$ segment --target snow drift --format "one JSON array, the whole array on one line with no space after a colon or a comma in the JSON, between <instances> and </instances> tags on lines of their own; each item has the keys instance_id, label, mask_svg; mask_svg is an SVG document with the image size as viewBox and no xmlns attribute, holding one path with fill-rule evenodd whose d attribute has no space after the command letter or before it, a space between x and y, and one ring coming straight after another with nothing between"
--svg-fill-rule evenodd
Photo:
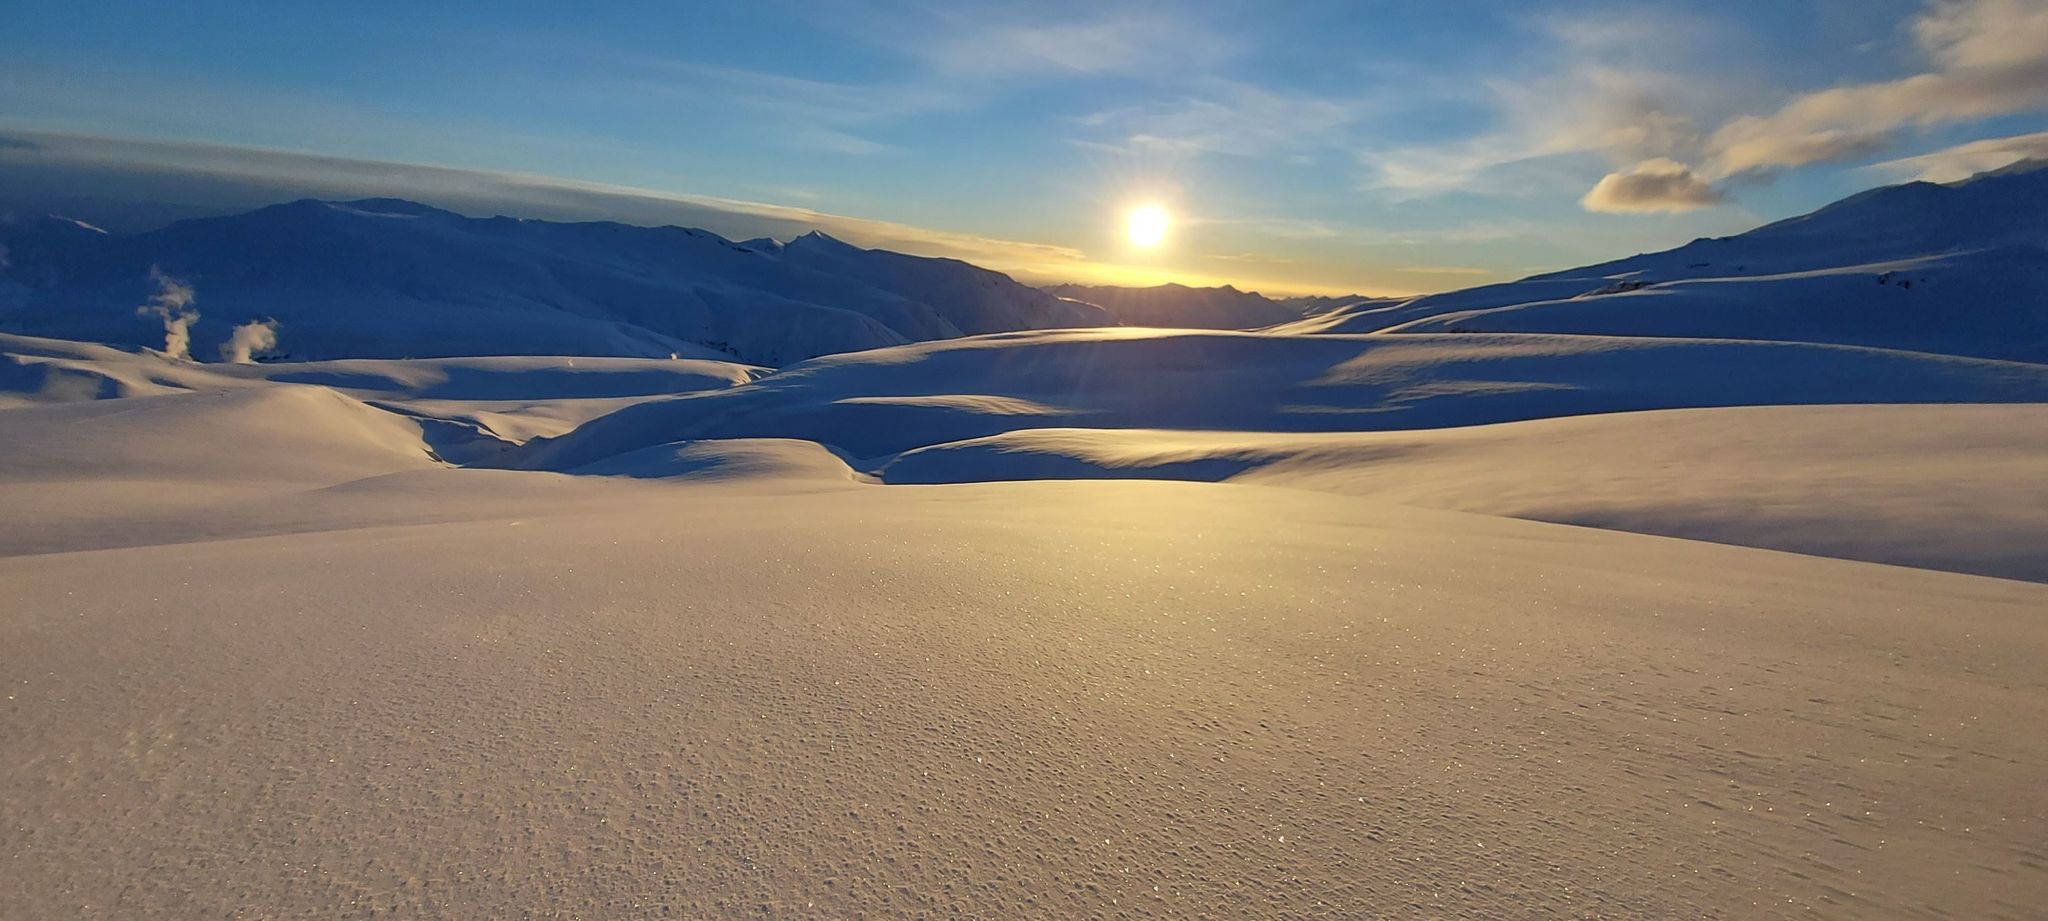
<instances>
[{"instance_id":1,"label":"snow drift","mask_svg":"<svg viewBox=\"0 0 2048 921\"><path fill-rule=\"evenodd\" d=\"M1771 404L2048 401L2048 366L1831 345L1653 338L1493 335L1319 336L1143 330L1083 330L1004 334L943 341L816 359L738 387L636 404L556 439L535 442L514 463L533 468L568 469L641 448L675 441L714 438L792 438L821 442L862 458L1026 428L1074 427L1316 432L1434 428L1632 410Z\"/></svg>"}]
</instances>

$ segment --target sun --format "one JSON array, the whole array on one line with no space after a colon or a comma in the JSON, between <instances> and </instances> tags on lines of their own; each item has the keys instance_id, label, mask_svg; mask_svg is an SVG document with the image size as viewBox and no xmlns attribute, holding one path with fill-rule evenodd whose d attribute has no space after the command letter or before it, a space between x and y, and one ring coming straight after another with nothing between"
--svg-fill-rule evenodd
<instances>
[{"instance_id":1,"label":"sun","mask_svg":"<svg viewBox=\"0 0 2048 921\"><path fill-rule=\"evenodd\" d=\"M1142 248L1152 248L1158 246L1164 239L1172 223L1172 216L1162 207L1152 203L1133 208L1126 217L1126 236L1131 243Z\"/></svg>"}]
</instances>

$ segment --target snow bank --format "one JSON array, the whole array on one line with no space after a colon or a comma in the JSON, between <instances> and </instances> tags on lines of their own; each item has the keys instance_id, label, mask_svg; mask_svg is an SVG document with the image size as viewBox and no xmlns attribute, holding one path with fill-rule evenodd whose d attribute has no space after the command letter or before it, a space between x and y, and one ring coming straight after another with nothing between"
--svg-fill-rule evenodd
<instances>
[{"instance_id":1,"label":"snow bank","mask_svg":"<svg viewBox=\"0 0 2048 921\"><path fill-rule=\"evenodd\" d=\"M2048 582L2048 480L2038 473L2048 449L2048 405L1758 407L1631 413L1416 432L1300 434L1080 429L1029 429L905 452L878 471L888 483L945 483L1035 479L1173 479L1289 486L1421 506Z\"/></svg>"},{"instance_id":2,"label":"snow bank","mask_svg":"<svg viewBox=\"0 0 2048 921\"><path fill-rule=\"evenodd\" d=\"M727 439L711 441L680 442L640 449L579 468L571 472L590 475L693 480L731 480L764 479L783 481L814 480L844 483L873 483L873 478L852 470L845 460L816 442L781 439Z\"/></svg>"}]
</instances>

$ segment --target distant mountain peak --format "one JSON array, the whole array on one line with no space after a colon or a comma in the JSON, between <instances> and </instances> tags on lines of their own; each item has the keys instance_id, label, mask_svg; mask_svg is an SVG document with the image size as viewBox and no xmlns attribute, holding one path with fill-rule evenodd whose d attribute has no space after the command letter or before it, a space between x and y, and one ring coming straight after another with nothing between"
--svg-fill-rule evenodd
<instances>
[{"instance_id":1,"label":"distant mountain peak","mask_svg":"<svg viewBox=\"0 0 2048 921\"><path fill-rule=\"evenodd\" d=\"M784 244L789 247L804 246L827 246L848 249L860 248L834 237L821 230L812 230Z\"/></svg>"},{"instance_id":2,"label":"distant mountain peak","mask_svg":"<svg viewBox=\"0 0 2048 921\"><path fill-rule=\"evenodd\" d=\"M455 213L409 200L396 198L367 198L348 201L326 202L330 207L375 216L404 216L409 217L442 216L457 217Z\"/></svg>"},{"instance_id":3,"label":"distant mountain peak","mask_svg":"<svg viewBox=\"0 0 2048 921\"><path fill-rule=\"evenodd\" d=\"M305 216L312 217L341 214L359 217L382 218L415 218L430 217L463 218L458 214L408 200L395 198L372 198L343 201L307 198L261 208L249 213L279 216Z\"/></svg>"}]
</instances>

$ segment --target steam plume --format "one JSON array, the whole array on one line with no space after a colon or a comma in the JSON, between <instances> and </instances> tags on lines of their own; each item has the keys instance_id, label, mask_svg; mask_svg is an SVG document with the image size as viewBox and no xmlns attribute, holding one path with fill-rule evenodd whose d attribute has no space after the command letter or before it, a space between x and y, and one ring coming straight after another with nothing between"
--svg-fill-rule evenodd
<instances>
[{"instance_id":1,"label":"steam plume","mask_svg":"<svg viewBox=\"0 0 2048 921\"><path fill-rule=\"evenodd\" d=\"M255 353L270 350L277 345L277 329L279 324L274 320L255 320L235 327L229 339L220 346L220 355L223 362L238 364L253 363Z\"/></svg>"},{"instance_id":2,"label":"steam plume","mask_svg":"<svg viewBox=\"0 0 2048 921\"><path fill-rule=\"evenodd\" d=\"M156 316L162 321L165 336L164 353L172 359L190 360L190 327L201 315L189 306L197 299L192 287L152 267L150 274L159 291L137 310L138 316Z\"/></svg>"}]
</instances>

